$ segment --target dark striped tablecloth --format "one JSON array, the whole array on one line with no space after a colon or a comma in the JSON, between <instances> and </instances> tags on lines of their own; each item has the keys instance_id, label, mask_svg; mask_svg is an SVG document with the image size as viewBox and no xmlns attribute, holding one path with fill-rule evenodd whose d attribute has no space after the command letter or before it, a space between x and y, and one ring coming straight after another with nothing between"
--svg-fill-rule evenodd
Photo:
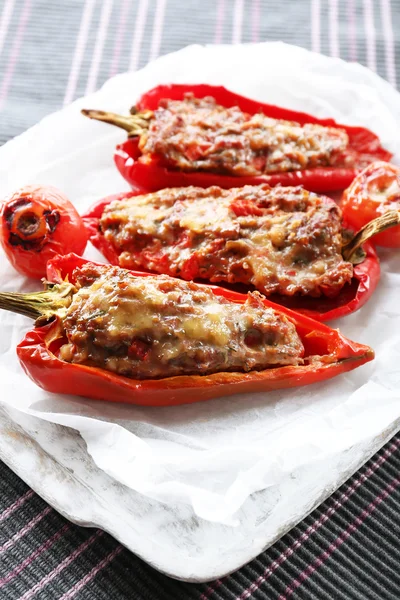
<instances>
[{"instance_id":1,"label":"dark striped tablecloth","mask_svg":"<svg viewBox=\"0 0 400 600\"><path fill-rule=\"evenodd\" d=\"M47 505L4 465L0 464L0 600L47 600L68 599L97 600L247 600L307 599L372 600L400 600L400 438L399 434L325 503L277 543L237 573L209 584L195 585L173 581L153 570L101 531L84 529L70 524ZM362 62L396 85L400 80L400 0L0 0L0 142L4 142L32 125L45 115L100 86L107 78L121 71L140 68L157 56L193 43L233 43L279 39L331 55Z\"/></svg>"}]
</instances>

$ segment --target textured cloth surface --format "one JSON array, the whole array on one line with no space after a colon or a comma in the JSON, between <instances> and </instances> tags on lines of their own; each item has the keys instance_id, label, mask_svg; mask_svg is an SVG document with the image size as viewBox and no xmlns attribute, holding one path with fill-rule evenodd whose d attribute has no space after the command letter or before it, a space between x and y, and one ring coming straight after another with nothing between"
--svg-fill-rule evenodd
<instances>
[{"instance_id":1,"label":"textured cloth surface","mask_svg":"<svg viewBox=\"0 0 400 600\"><path fill-rule=\"evenodd\" d=\"M50 508L4 465L0 464L0 598L6 600L28 599L137 600L273 600L280 599L399 600L400 591L400 440L399 434L324 504L272 547L235 574L209 584L195 585L173 581L155 571L122 547L106 533L73 526ZM107 78L120 71L137 69L158 56L192 43L233 43L279 39L331 55L362 62L396 85L400 80L400 0L120 0L0 0L0 142L4 142L74 99L99 87Z\"/></svg>"}]
</instances>

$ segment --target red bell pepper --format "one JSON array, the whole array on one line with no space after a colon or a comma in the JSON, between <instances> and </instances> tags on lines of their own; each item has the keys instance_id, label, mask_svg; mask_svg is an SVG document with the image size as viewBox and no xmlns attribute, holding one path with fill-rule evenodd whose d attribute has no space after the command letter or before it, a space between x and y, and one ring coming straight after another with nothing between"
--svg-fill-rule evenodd
<instances>
[{"instance_id":1,"label":"red bell pepper","mask_svg":"<svg viewBox=\"0 0 400 600\"><path fill-rule=\"evenodd\" d=\"M273 295L270 299L275 303L288 307L321 322L332 320L355 312L365 304L373 293L378 283L380 276L380 265L378 256L371 243L367 242L363 247L365 255L361 263L354 265L352 284L344 286L338 295L334 298L322 297L314 298L310 297ZM99 221L106 205L115 200L132 197L143 192L135 189L134 191L108 196L97 203L82 217L92 243L104 256L112 264L119 266L119 258L116 251L99 230ZM243 289L243 286L232 286L237 290Z\"/></svg>"},{"instance_id":2,"label":"red bell pepper","mask_svg":"<svg viewBox=\"0 0 400 600\"><path fill-rule=\"evenodd\" d=\"M197 98L212 96L218 104L228 108L236 106L250 115L261 112L272 118L294 121L302 125L309 123L344 129L349 137L348 151L356 162L354 168L340 167L319 167L261 176L242 176L238 177L205 172L184 172L163 166L155 155L150 161L145 163L139 161L141 154L138 144L138 138L132 137L116 147L114 158L118 169L123 176L133 187L154 191L169 187L197 186L204 187L215 185L224 188L267 183L273 186L279 184L286 186L302 185L310 191L323 192L342 190L348 186L366 162L377 160L390 160L392 154L383 148L378 137L367 128L338 124L332 119L319 119L307 114L253 100L234 93L221 86L215 86L203 84L173 84L159 86L144 94L135 105L139 111L156 110L163 99L182 100L187 93L191 93ZM117 120L92 116L118 125ZM97 111L82 111L89 116Z\"/></svg>"},{"instance_id":3,"label":"red bell pepper","mask_svg":"<svg viewBox=\"0 0 400 600\"><path fill-rule=\"evenodd\" d=\"M17 348L17 354L26 373L42 388L51 392L86 396L90 398L152 406L165 406L189 403L240 393L261 392L284 388L297 387L325 380L353 369L373 359L374 355L372 348L351 341L341 335L339 331L285 308L280 307L265 299L264 305L284 314L293 322L305 348L304 365L277 367L245 373L237 372L225 372L209 375L181 376L152 380L136 380L127 378L99 368L65 362L58 357L58 350L63 342L62 322L60 316L56 316L44 325L37 324L35 328L28 332ZM64 288L64 296L71 292L66 281L74 284L73 270L89 261L73 254L57 257L48 263L48 280L59 284L59 291ZM39 310L26 308L32 295L10 294L2 293L0 297L0 307L31 316L43 313L47 319L51 316L51 310L46 310L44 302ZM236 303L243 304L246 299L244 295L215 286L210 286L214 293ZM132 271L135 276L144 277L150 275ZM64 299L60 297L55 304L61 307ZM50 298L57 286L46 292Z\"/></svg>"}]
</instances>

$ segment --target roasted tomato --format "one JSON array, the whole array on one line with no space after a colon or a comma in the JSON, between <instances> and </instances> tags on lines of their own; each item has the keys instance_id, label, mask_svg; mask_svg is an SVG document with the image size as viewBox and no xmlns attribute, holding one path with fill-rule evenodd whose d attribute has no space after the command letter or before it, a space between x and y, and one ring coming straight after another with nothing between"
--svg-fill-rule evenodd
<instances>
[{"instance_id":1,"label":"roasted tomato","mask_svg":"<svg viewBox=\"0 0 400 600\"><path fill-rule=\"evenodd\" d=\"M341 205L345 221L356 230L362 227L372 220L391 210L400 210L400 168L387 162L379 161L369 165L354 179L352 183L344 192ZM400 225L374 236L374 244L389 247L400 247Z\"/></svg>"},{"instance_id":2,"label":"roasted tomato","mask_svg":"<svg viewBox=\"0 0 400 600\"><path fill-rule=\"evenodd\" d=\"M65 254L71 252L81 255L86 247L88 237L84 227L82 219L74 207L64 194L52 186L30 185L20 189L4 200L0 206L0 240L8 259L18 272L33 278L43 278L46 274L46 265L48 260L59 254Z\"/></svg>"}]
</instances>

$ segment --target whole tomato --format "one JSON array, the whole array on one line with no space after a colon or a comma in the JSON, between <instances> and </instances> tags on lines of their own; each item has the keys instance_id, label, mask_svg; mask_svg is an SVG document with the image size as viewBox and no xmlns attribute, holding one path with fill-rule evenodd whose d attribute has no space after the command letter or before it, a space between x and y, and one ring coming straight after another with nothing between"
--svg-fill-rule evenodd
<instances>
[{"instance_id":1,"label":"whole tomato","mask_svg":"<svg viewBox=\"0 0 400 600\"><path fill-rule=\"evenodd\" d=\"M345 191L341 202L341 206L345 222L356 231L372 220L381 216L389 210L400 211L400 168L387 162L379 161L371 164L358 174L351 184ZM396 248L400 246L400 226L396 226L374 236L373 242L377 245Z\"/></svg>"},{"instance_id":2,"label":"whole tomato","mask_svg":"<svg viewBox=\"0 0 400 600\"><path fill-rule=\"evenodd\" d=\"M46 274L46 265L48 260L59 254L65 254L71 252L81 255L86 247L88 237L81 218L75 208L63 193L54 187L39 185L29 185L20 189L2 201L0 205L0 240L7 257L16 270L23 274L33 278L43 278Z\"/></svg>"}]
</instances>

